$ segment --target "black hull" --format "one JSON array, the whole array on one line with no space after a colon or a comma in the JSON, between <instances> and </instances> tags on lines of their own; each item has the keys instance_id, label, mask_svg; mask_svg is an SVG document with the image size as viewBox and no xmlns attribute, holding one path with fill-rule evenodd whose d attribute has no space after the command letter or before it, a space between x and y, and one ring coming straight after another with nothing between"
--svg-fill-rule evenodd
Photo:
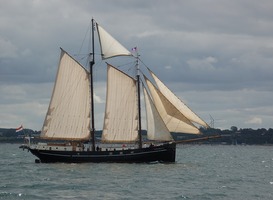
<instances>
[{"instance_id":1,"label":"black hull","mask_svg":"<svg viewBox=\"0 0 273 200\"><path fill-rule=\"evenodd\" d=\"M95 162L96 163L103 162L131 163L156 162L154 161L163 162L175 162L176 147L176 143L167 143L169 144L164 144L147 148L135 149L131 149L111 151L61 151L41 150L29 148L32 154L39 158L40 162L47 163L57 162L72 163L80 163Z\"/></svg>"}]
</instances>

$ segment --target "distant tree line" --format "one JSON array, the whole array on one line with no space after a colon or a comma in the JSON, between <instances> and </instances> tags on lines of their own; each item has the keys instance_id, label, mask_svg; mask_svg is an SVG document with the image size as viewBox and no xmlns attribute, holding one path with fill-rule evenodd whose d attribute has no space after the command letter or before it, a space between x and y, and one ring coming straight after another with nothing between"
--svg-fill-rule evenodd
<instances>
[{"instance_id":1,"label":"distant tree line","mask_svg":"<svg viewBox=\"0 0 273 200\"><path fill-rule=\"evenodd\" d=\"M184 138L182 139L190 139L198 137L200 138L204 137L209 136L219 135L221 137L218 138L210 139L206 141L201 141L204 143L227 144L230 144L228 145L235 144L233 145L239 144L243 144L252 145L256 144L260 145L269 144L273 144L273 129L271 128L267 129L263 128L257 129L255 130L250 128L238 129L237 127L233 126L228 130L214 129L213 128L205 129L202 128L200 129L203 134L198 136L190 135L183 134ZM180 136L178 135L180 134L175 134L178 140Z\"/></svg>"},{"instance_id":2,"label":"distant tree line","mask_svg":"<svg viewBox=\"0 0 273 200\"><path fill-rule=\"evenodd\" d=\"M221 137L206 140L194 141L194 143L217 144L225 144L229 145L234 144L234 145L239 144L243 144L252 145L256 144L258 145L273 144L273 129L271 128L267 129L263 128L257 129L256 130L249 128L239 129L233 125L229 130L224 130L211 128L207 129L201 128L200 130L203 134L199 135L183 134L172 133L175 140L188 140L201 138L218 135ZM13 129L0 128L0 142L23 142L23 137L26 135L37 137L40 135L40 131L36 131L29 129L24 129L23 131L17 132ZM98 130L95 135L97 138L101 138L102 130ZM146 130L143 130L142 133L145 137L147 134Z\"/></svg>"},{"instance_id":3,"label":"distant tree line","mask_svg":"<svg viewBox=\"0 0 273 200\"><path fill-rule=\"evenodd\" d=\"M0 128L0 142L19 143L23 143L24 139L24 136L28 135L31 136L36 136L40 134L40 132L38 131L34 131L30 129L23 129L22 131L16 132L16 129L8 128Z\"/></svg>"}]
</instances>

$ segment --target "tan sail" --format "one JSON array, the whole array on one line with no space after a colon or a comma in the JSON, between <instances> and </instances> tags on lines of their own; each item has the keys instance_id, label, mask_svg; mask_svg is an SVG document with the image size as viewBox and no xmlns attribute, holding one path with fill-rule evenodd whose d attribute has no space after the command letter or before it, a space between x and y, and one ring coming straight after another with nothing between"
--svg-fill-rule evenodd
<instances>
[{"instance_id":1,"label":"tan sail","mask_svg":"<svg viewBox=\"0 0 273 200\"><path fill-rule=\"evenodd\" d=\"M105 115L103 131L102 140L104 142L130 142L138 140L138 120L136 86L136 80L135 80L112 66L108 64L107 83L107 93Z\"/></svg>"},{"instance_id":2,"label":"tan sail","mask_svg":"<svg viewBox=\"0 0 273 200\"><path fill-rule=\"evenodd\" d=\"M203 126L207 128L210 126L198 116L183 102L173 93L165 86L153 72L149 70L157 85L160 91L164 96L168 98L168 99L181 113L191 121Z\"/></svg>"},{"instance_id":3,"label":"tan sail","mask_svg":"<svg viewBox=\"0 0 273 200\"><path fill-rule=\"evenodd\" d=\"M169 131L161 117L154 105L151 98L148 94L145 88L143 87L144 92L145 104L146 109L147 127L147 137L149 140L164 141L169 141L173 140L172 136L171 136Z\"/></svg>"},{"instance_id":4,"label":"tan sail","mask_svg":"<svg viewBox=\"0 0 273 200\"><path fill-rule=\"evenodd\" d=\"M89 139L90 135L90 83L89 72L83 68L80 64L71 57L62 49L61 53L58 71L53 92L46 117L44 123L42 130L41 137L45 139L79 140L85 140Z\"/></svg>"},{"instance_id":5,"label":"tan sail","mask_svg":"<svg viewBox=\"0 0 273 200\"><path fill-rule=\"evenodd\" d=\"M102 60L103 59L105 59L117 56L131 56L132 54L122 45L114 38L99 25L97 24L96 23L97 27L99 38L101 49Z\"/></svg>"},{"instance_id":6,"label":"tan sail","mask_svg":"<svg viewBox=\"0 0 273 200\"><path fill-rule=\"evenodd\" d=\"M171 103L154 85L146 78L145 77L146 83L153 98L154 103L160 115L167 127L170 132L177 132L193 134L200 134L200 132L197 127L195 127L193 123L189 120Z\"/></svg>"}]
</instances>

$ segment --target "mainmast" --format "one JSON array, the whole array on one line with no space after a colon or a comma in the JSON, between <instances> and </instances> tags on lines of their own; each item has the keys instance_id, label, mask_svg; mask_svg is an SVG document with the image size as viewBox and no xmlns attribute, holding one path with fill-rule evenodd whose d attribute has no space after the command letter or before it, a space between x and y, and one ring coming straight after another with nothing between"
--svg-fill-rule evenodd
<instances>
[{"instance_id":1,"label":"mainmast","mask_svg":"<svg viewBox=\"0 0 273 200\"><path fill-rule=\"evenodd\" d=\"M90 83L91 101L91 133L92 151L95 151L95 130L94 113L94 97L93 99L94 94L93 83L93 66L95 63L94 40L94 21L93 17L91 23L92 29L92 52L90 54Z\"/></svg>"},{"instance_id":2,"label":"mainmast","mask_svg":"<svg viewBox=\"0 0 273 200\"><path fill-rule=\"evenodd\" d=\"M137 58L136 62L137 76L137 88L138 104L138 128L139 144L139 148L142 148L142 136L141 119L141 110L140 93L140 74L139 70L140 72L139 65L139 55L137 49L136 50L137 55L136 59Z\"/></svg>"}]
</instances>

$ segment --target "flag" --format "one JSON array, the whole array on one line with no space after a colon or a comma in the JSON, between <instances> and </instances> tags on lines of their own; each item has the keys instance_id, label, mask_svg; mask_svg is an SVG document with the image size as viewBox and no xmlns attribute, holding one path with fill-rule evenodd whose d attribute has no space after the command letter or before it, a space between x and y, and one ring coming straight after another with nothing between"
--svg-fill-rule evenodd
<instances>
[{"instance_id":1,"label":"flag","mask_svg":"<svg viewBox=\"0 0 273 200\"><path fill-rule=\"evenodd\" d=\"M130 50L134 51L137 51L137 47L134 47Z\"/></svg>"},{"instance_id":2,"label":"flag","mask_svg":"<svg viewBox=\"0 0 273 200\"><path fill-rule=\"evenodd\" d=\"M23 130L23 126L21 125L20 127L16 128L16 132L19 132Z\"/></svg>"}]
</instances>

